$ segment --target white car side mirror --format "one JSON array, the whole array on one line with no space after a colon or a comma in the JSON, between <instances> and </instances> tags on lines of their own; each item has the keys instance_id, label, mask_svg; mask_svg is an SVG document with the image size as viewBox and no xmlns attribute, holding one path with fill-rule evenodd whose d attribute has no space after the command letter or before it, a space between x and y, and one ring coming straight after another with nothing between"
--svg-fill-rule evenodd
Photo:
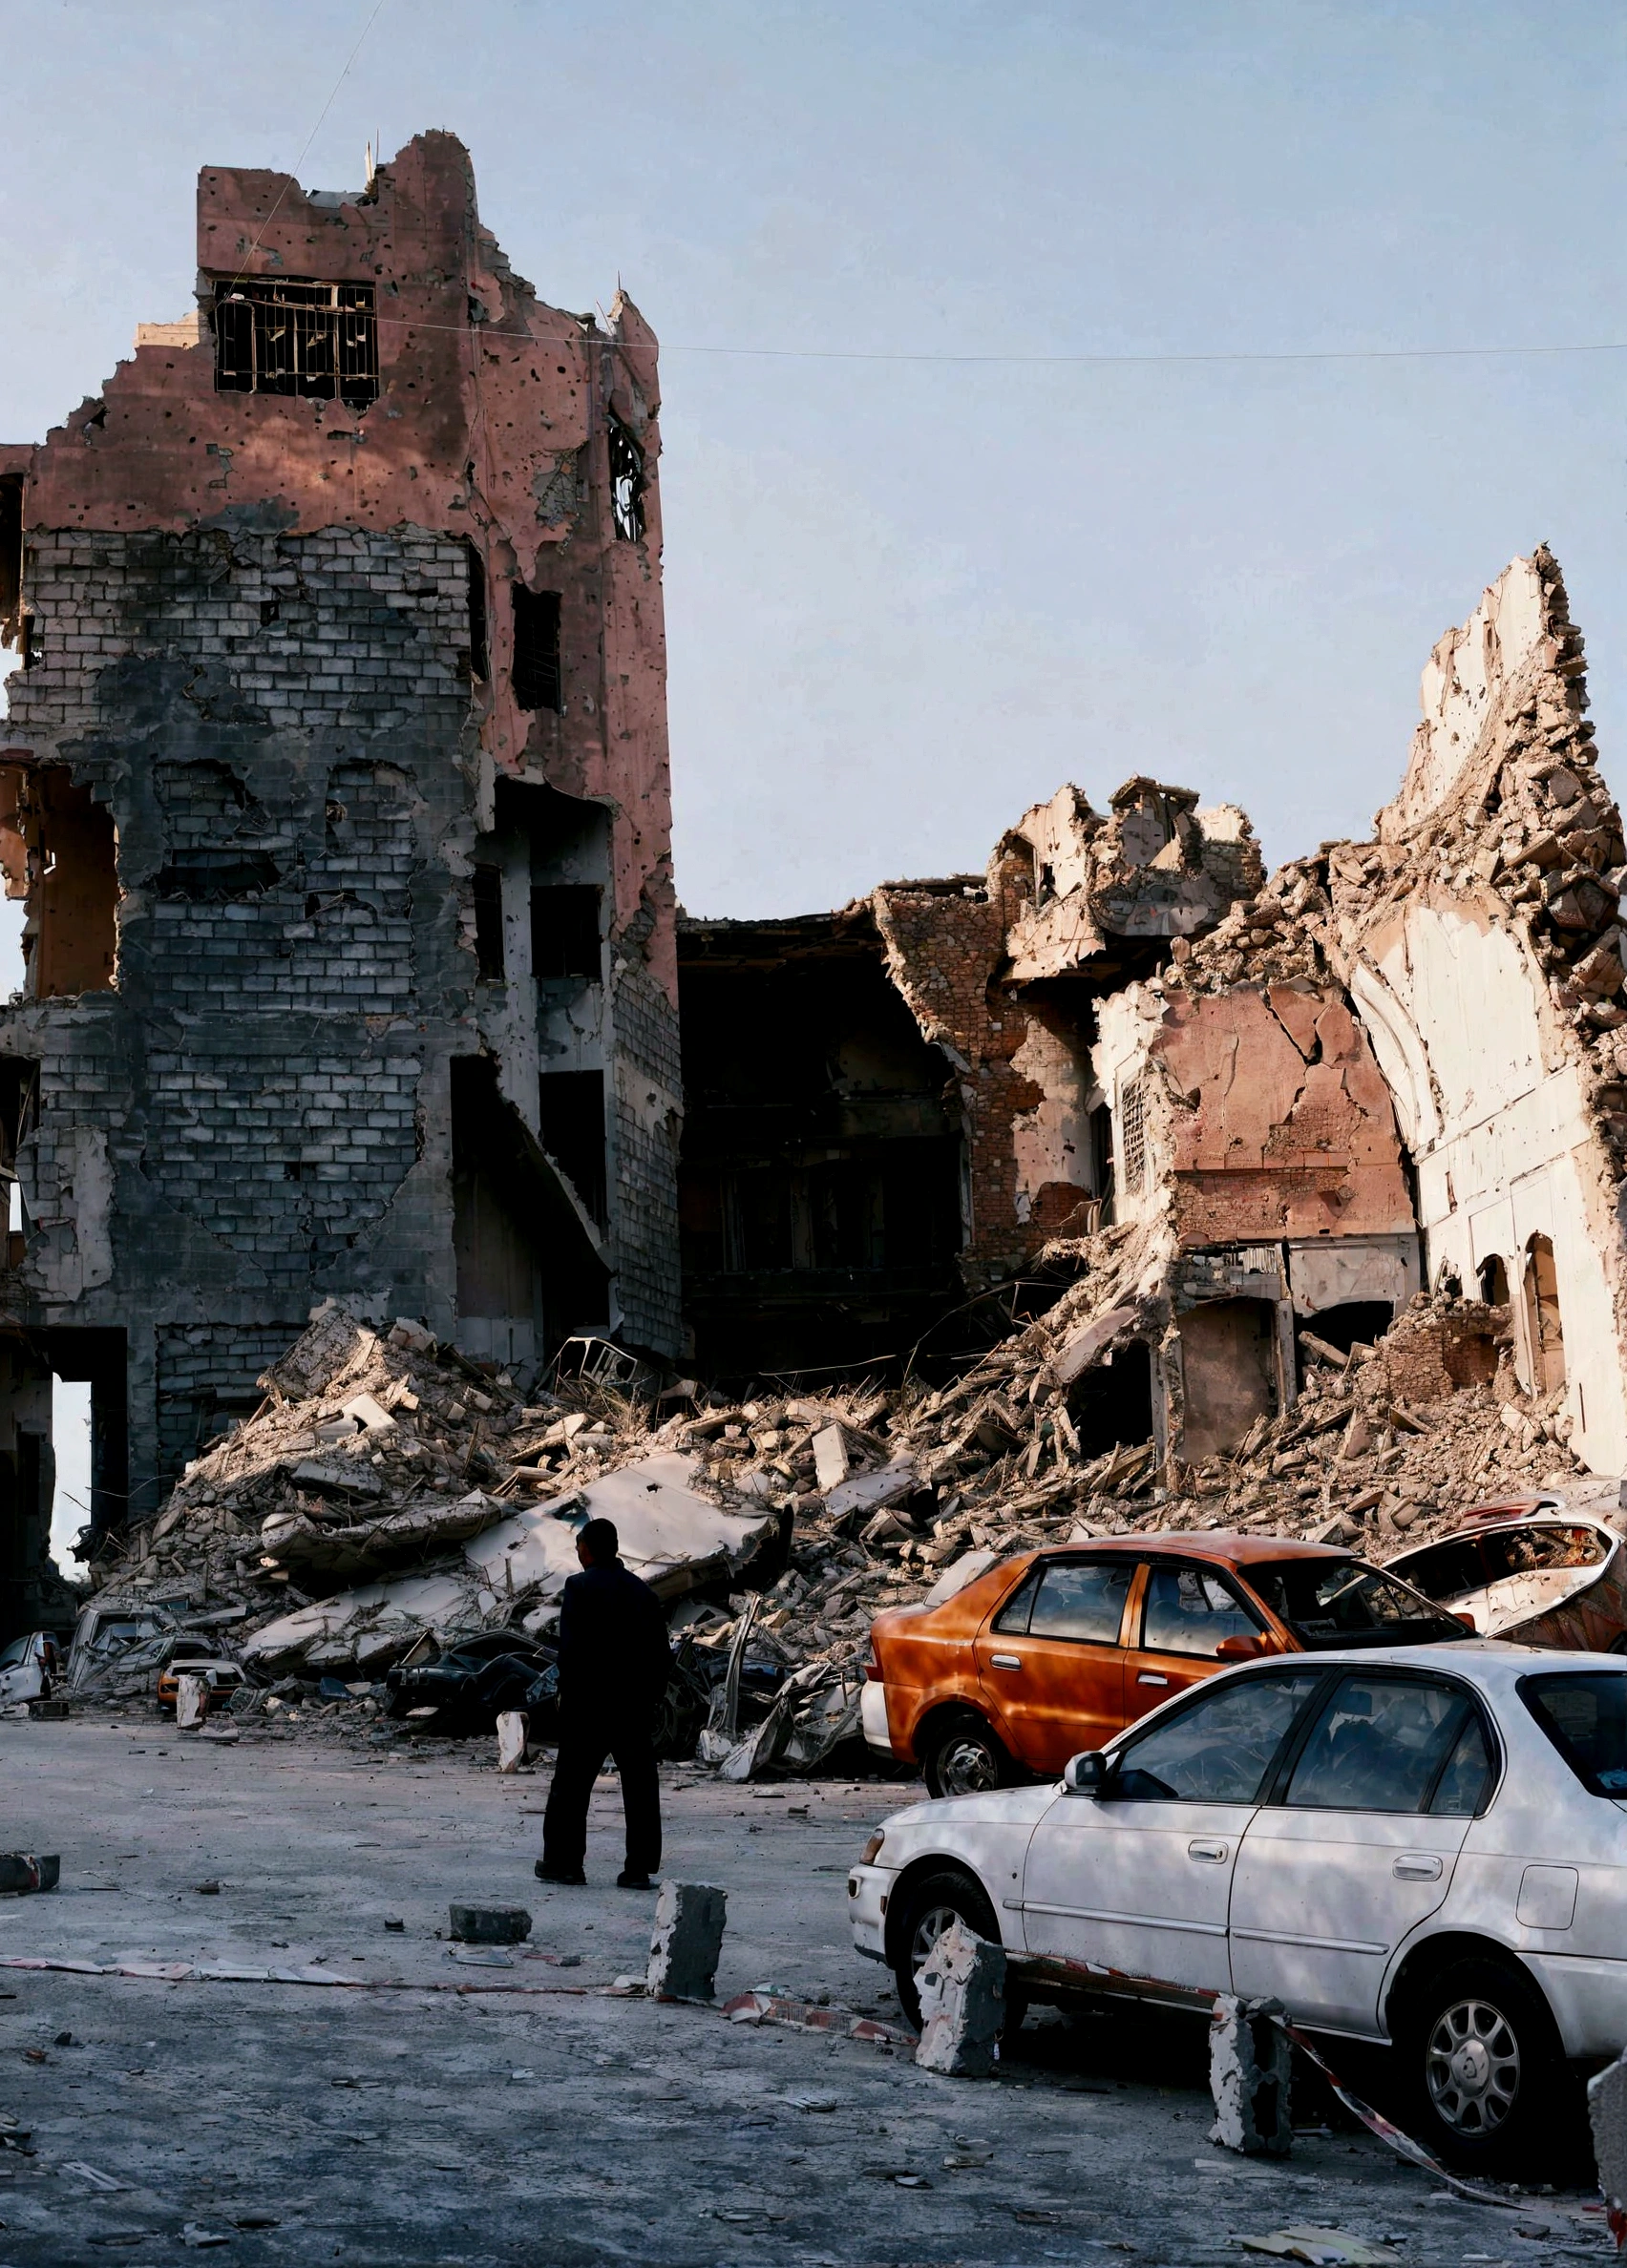
<instances>
[{"instance_id":1,"label":"white car side mirror","mask_svg":"<svg viewBox=\"0 0 1627 2268\"><path fill-rule=\"evenodd\" d=\"M1101 1751L1080 1753L1068 1760L1062 1776L1067 1794L1098 1796L1105 1792L1109 1776L1109 1760Z\"/></svg>"}]
</instances>

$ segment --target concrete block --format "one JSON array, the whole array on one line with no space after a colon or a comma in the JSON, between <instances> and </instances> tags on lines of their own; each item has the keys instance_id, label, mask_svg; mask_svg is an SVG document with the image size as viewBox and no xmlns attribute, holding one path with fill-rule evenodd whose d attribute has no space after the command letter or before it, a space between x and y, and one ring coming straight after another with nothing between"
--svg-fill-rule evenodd
<instances>
[{"instance_id":1,"label":"concrete block","mask_svg":"<svg viewBox=\"0 0 1627 2268\"><path fill-rule=\"evenodd\" d=\"M814 1457L816 1484L822 1493L839 1485L847 1477L850 1462L846 1438L840 1426L833 1423L814 1434L812 1442Z\"/></svg>"},{"instance_id":2,"label":"concrete block","mask_svg":"<svg viewBox=\"0 0 1627 2268\"><path fill-rule=\"evenodd\" d=\"M727 1897L722 1887L668 1880L661 1883L646 1977L647 1990L652 1997L672 2000L711 2000L726 1924Z\"/></svg>"},{"instance_id":3,"label":"concrete block","mask_svg":"<svg viewBox=\"0 0 1627 2268\"><path fill-rule=\"evenodd\" d=\"M1627 2050L1622 2056L1591 2078L1587 2087L1588 2106L1599 2186L1608 2207L1620 2211L1627 2208Z\"/></svg>"},{"instance_id":4,"label":"concrete block","mask_svg":"<svg viewBox=\"0 0 1627 2268\"><path fill-rule=\"evenodd\" d=\"M918 1977L923 2028L915 2057L918 2066L948 2076L991 2077L998 2060L998 2039L1005 2018L1005 1953L1002 1946L978 1937L958 1920L938 1939Z\"/></svg>"},{"instance_id":5,"label":"concrete block","mask_svg":"<svg viewBox=\"0 0 1627 2268\"><path fill-rule=\"evenodd\" d=\"M1286 2033L1273 2018L1284 2014L1280 2001L1220 1994L1215 2001L1210 2040L1211 2090L1216 2114L1210 2140L1245 2155L1286 2156L1293 2147L1290 2108L1291 2048Z\"/></svg>"},{"instance_id":6,"label":"concrete block","mask_svg":"<svg viewBox=\"0 0 1627 2268\"><path fill-rule=\"evenodd\" d=\"M527 1910L516 1906L485 1905L454 1901L450 1908L450 1935L454 1940L471 1943L504 1944L521 1942L530 1933L533 1919Z\"/></svg>"},{"instance_id":7,"label":"concrete block","mask_svg":"<svg viewBox=\"0 0 1627 2268\"><path fill-rule=\"evenodd\" d=\"M177 1679L177 1730L195 1730L202 1724L207 1710L207 1687L203 1677L182 1672Z\"/></svg>"},{"instance_id":8,"label":"concrete block","mask_svg":"<svg viewBox=\"0 0 1627 2268\"><path fill-rule=\"evenodd\" d=\"M498 1749L498 1769L500 1774L515 1774L526 1759L529 1718L524 1712L502 1712L497 1717L497 1731Z\"/></svg>"}]
</instances>

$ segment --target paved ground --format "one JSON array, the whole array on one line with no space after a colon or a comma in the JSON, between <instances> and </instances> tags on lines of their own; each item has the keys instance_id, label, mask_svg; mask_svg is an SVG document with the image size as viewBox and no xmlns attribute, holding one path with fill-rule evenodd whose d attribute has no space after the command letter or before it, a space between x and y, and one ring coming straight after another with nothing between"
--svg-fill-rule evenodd
<instances>
[{"instance_id":1,"label":"paved ground","mask_svg":"<svg viewBox=\"0 0 1627 2268\"><path fill-rule=\"evenodd\" d=\"M644 1964L653 1899L617 1891L616 1784L597 1795L587 1890L545 1890L532 1879L546 1775L504 1779L467 1757L258 1741L205 1748L150 1721L79 1718L63 1726L0 1721L5 1845L62 1853L63 1887L55 1896L0 1900L0 1954L306 1966L369 1981L370 1990L0 1971L0 2133L30 2132L32 2154L0 2148L0 2268L74 2268L89 2261L162 2268L219 2237L243 2268L377 2263L838 2263L1242 2262L1235 2236L1308 2222L1389 2240L1406 2262L1517 2262L1612 2255L1585 2191L1532 2197L1511 2213L1459 2203L1358 2131L1305 2134L1280 2169L1228 2158L1209 2146L1202 2032L1143 2017L1031 2024L996 2082L945 2082L877 2048L607 1996L596 1989ZM883 1971L851 1952L844 1927L845 1870L876 1817L919 1792L866 1785L734 1791L680 1771L667 1777L668 1871L728 1887L730 1923L720 1991L769 1983L884 2016L896 2012ZM536 1918L530 1953L507 1969L464 1965L435 1936L462 1893L526 1904ZM527 1995L448 1986L546 1985Z\"/></svg>"}]
</instances>

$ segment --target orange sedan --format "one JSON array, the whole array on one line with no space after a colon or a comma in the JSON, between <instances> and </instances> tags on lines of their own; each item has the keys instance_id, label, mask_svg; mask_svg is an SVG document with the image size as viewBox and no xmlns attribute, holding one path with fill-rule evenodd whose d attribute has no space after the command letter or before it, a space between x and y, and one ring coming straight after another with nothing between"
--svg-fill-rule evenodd
<instances>
[{"instance_id":1,"label":"orange sedan","mask_svg":"<svg viewBox=\"0 0 1627 2268\"><path fill-rule=\"evenodd\" d=\"M1398 1580L1332 1546L1215 1532L1122 1537L1025 1552L989 1566L951 1595L885 1612L876 1619L861 1711L866 1740L878 1752L920 1764L931 1795L967 1794L1061 1771L1072 1754L1101 1748L1120 1730L1182 1689L1232 1664L1264 1655L1363 1645L1432 1644L1468 1635L1467 1624Z\"/></svg>"}]
</instances>

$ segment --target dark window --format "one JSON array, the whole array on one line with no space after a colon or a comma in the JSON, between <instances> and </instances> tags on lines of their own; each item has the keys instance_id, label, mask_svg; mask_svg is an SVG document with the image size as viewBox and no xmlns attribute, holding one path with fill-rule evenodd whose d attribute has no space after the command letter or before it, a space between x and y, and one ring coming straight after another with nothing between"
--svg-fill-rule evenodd
<instances>
[{"instance_id":1,"label":"dark window","mask_svg":"<svg viewBox=\"0 0 1627 2268\"><path fill-rule=\"evenodd\" d=\"M1522 1678L1519 1690L1526 1706L1584 1788L1595 1796L1612 1798L1627 1797L1627 1672L1596 1670L1574 1674L1555 1673Z\"/></svg>"},{"instance_id":2,"label":"dark window","mask_svg":"<svg viewBox=\"0 0 1627 2268\"><path fill-rule=\"evenodd\" d=\"M466 545L468 613L471 669L474 678L483 682L488 674L488 640L485 566L479 551L472 542Z\"/></svg>"},{"instance_id":3,"label":"dark window","mask_svg":"<svg viewBox=\"0 0 1627 2268\"><path fill-rule=\"evenodd\" d=\"M1471 1712L1442 1774L1429 1806L1433 1815L1470 1817L1485 1808L1494 1777L1494 1765L1483 1722L1477 1711Z\"/></svg>"},{"instance_id":4,"label":"dark window","mask_svg":"<svg viewBox=\"0 0 1627 2268\"><path fill-rule=\"evenodd\" d=\"M1150 1569L1141 1646L1149 1649L1215 1659L1221 1642L1235 1636L1257 1636L1264 1625L1240 1602L1215 1571L1195 1566L1154 1565Z\"/></svg>"},{"instance_id":5,"label":"dark window","mask_svg":"<svg viewBox=\"0 0 1627 2268\"><path fill-rule=\"evenodd\" d=\"M517 581L513 587L514 618L514 655L512 680L515 701L523 709L561 710L560 632L560 598L556 592L532 593Z\"/></svg>"},{"instance_id":6,"label":"dark window","mask_svg":"<svg viewBox=\"0 0 1627 2268\"><path fill-rule=\"evenodd\" d=\"M567 1175L590 1216L602 1227L606 1216L606 1177L603 1079L601 1071L544 1073L539 1080L539 1128L542 1146Z\"/></svg>"},{"instance_id":7,"label":"dark window","mask_svg":"<svg viewBox=\"0 0 1627 2268\"><path fill-rule=\"evenodd\" d=\"M1088 1122L1092 1186L1094 1193L1106 1203L1110 1200L1112 1186L1112 1127L1110 1107L1105 1102L1090 1110Z\"/></svg>"},{"instance_id":8,"label":"dark window","mask_svg":"<svg viewBox=\"0 0 1627 2268\"><path fill-rule=\"evenodd\" d=\"M505 974L501 871L494 866L478 864L474 871L473 892L475 920L475 945L479 975L483 980L501 981Z\"/></svg>"},{"instance_id":9,"label":"dark window","mask_svg":"<svg viewBox=\"0 0 1627 2268\"><path fill-rule=\"evenodd\" d=\"M352 409L363 410L378 396L378 372L374 292L372 284L328 284L262 278L216 284L216 390L340 399Z\"/></svg>"},{"instance_id":10,"label":"dark window","mask_svg":"<svg viewBox=\"0 0 1627 2268\"><path fill-rule=\"evenodd\" d=\"M1462 1690L1426 1680L1360 1675L1341 1679L1325 1701L1292 1774L1284 1800L1289 1806L1389 1813L1426 1812L1474 1709Z\"/></svg>"},{"instance_id":11,"label":"dark window","mask_svg":"<svg viewBox=\"0 0 1627 2268\"><path fill-rule=\"evenodd\" d=\"M618 539L640 541L645 534L644 488L645 484L644 450L631 431L613 412L608 419L607 436L613 525Z\"/></svg>"},{"instance_id":12,"label":"dark window","mask_svg":"<svg viewBox=\"0 0 1627 2268\"><path fill-rule=\"evenodd\" d=\"M0 477L0 644L15 649L20 642L23 569L23 480L20 474Z\"/></svg>"},{"instance_id":13,"label":"dark window","mask_svg":"<svg viewBox=\"0 0 1627 2268\"><path fill-rule=\"evenodd\" d=\"M1506 1264L1500 1255L1492 1254L1482 1260L1478 1271L1481 1298L1490 1305L1504 1305L1509 1303L1509 1283Z\"/></svg>"},{"instance_id":14,"label":"dark window","mask_svg":"<svg viewBox=\"0 0 1627 2268\"><path fill-rule=\"evenodd\" d=\"M1247 1585L1290 1629L1306 1650L1335 1647L1444 1642L1469 1636L1465 1626L1440 1612L1408 1586L1354 1560L1304 1559L1247 1566Z\"/></svg>"},{"instance_id":15,"label":"dark window","mask_svg":"<svg viewBox=\"0 0 1627 2268\"><path fill-rule=\"evenodd\" d=\"M1113 1797L1249 1804L1257 1801L1299 1712L1320 1682L1321 1672L1309 1670L1240 1680L1219 1688L1115 1750L1116 1769L1109 1792Z\"/></svg>"},{"instance_id":16,"label":"dark window","mask_svg":"<svg viewBox=\"0 0 1627 2268\"><path fill-rule=\"evenodd\" d=\"M532 973L539 980L577 978L599 981L602 975L600 929L600 889L593 885L535 885L531 892Z\"/></svg>"}]
</instances>

